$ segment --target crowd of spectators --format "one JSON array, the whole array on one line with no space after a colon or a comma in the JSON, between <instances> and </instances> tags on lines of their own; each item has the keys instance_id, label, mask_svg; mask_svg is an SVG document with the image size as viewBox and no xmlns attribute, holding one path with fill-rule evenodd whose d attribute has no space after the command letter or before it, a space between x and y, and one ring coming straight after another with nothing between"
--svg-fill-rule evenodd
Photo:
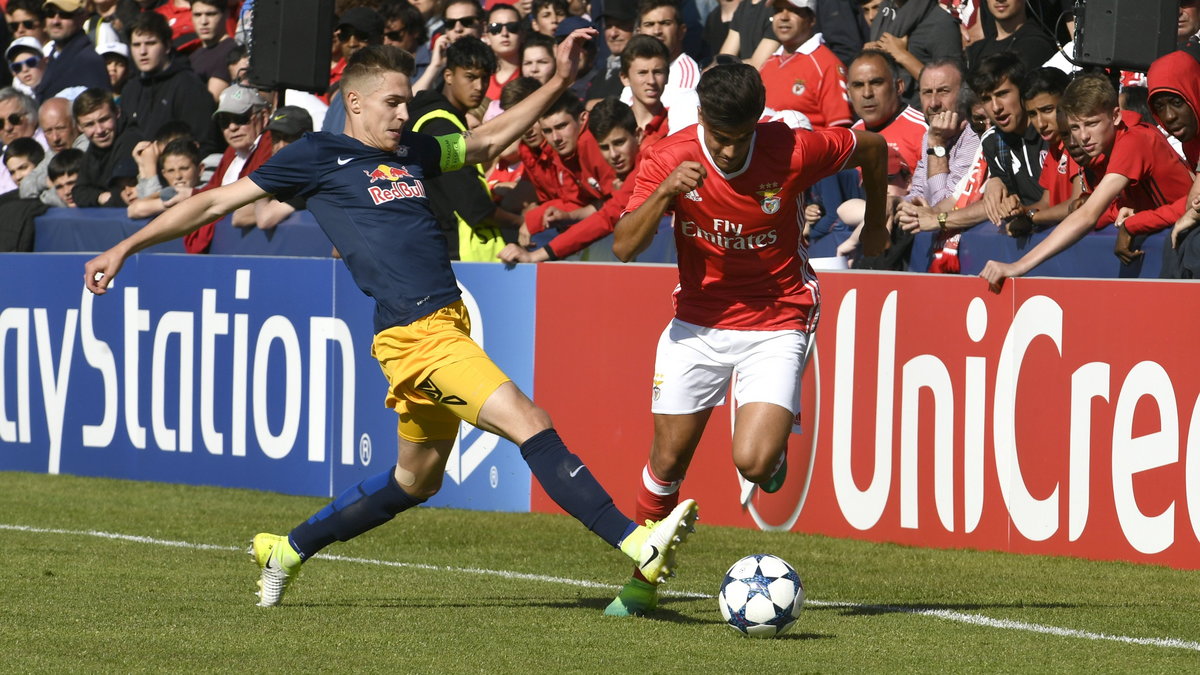
<instances>
[{"instance_id":1,"label":"crowd of spectators","mask_svg":"<svg viewBox=\"0 0 1200 675\"><path fill-rule=\"evenodd\" d=\"M881 133L888 144L890 249L881 257L859 256L856 232L864 217L858 174L850 170L823 180L806 195L804 233L810 243L834 235L838 252L860 267L905 270L914 232L933 231L936 241L932 272L956 272L959 235L969 227L996 227L1016 238L1057 226L1066 245L1093 230L1116 227L1116 255L1126 264L1138 259L1145 236L1169 228L1163 275L1179 278L1200 272L1200 237L1188 237L1200 217L1200 188L1192 187L1200 155L1199 0L1179 0L1177 47L1143 72L1113 72L1074 65L1074 0L591 0L486 0L338 0L329 57L329 86L324 92L276 91L257 86L249 55L254 0L0 0L6 19L0 31L9 68L0 77L0 222L31 219L49 207L123 208L131 219L155 216L197 191L238 180L307 131L341 132L347 116L338 85L348 57L366 44L392 44L415 55L408 128L432 134L463 132L518 102L554 74L556 42L579 27L596 27L573 87L492 166L472 166L428 180L428 195L455 259L529 263L566 258L611 232L630 193L640 158L664 137L698 123L695 88L703 69L722 63L747 62L760 71L768 93L763 118L806 129L841 126ZM207 252L215 227L274 227L305 204L265 200L188 236L187 251Z\"/></svg>"}]
</instances>

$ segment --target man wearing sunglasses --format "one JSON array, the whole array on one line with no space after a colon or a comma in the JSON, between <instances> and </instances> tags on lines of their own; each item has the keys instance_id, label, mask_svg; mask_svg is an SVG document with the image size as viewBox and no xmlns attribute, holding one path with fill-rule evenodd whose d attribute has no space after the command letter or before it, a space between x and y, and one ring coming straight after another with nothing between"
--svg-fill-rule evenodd
<instances>
[{"instance_id":1,"label":"man wearing sunglasses","mask_svg":"<svg viewBox=\"0 0 1200 675\"><path fill-rule=\"evenodd\" d=\"M273 141L270 132L265 131L271 112L270 104L256 89L236 84L225 89L221 94L220 103L212 116L222 133L227 146L213 175L202 189L206 190L231 184L255 170L271 157ZM213 221L184 237L185 249L191 253L206 253L211 243L218 221ZM254 206L250 203L233 216L246 222L253 222Z\"/></svg>"},{"instance_id":2,"label":"man wearing sunglasses","mask_svg":"<svg viewBox=\"0 0 1200 675\"><path fill-rule=\"evenodd\" d=\"M36 114L36 104L31 97L11 87L0 88L0 147L0 154L16 139L24 137L33 137L45 148L46 142L44 135L37 129ZM0 193L11 191L17 187L7 168L0 165Z\"/></svg>"},{"instance_id":3,"label":"man wearing sunglasses","mask_svg":"<svg viewBox=\"0 0 1200 675\"><path fill-rule=\"evenodd\" d=\"M35 89L36 99L45 100L67 88L78 87L112 89L103 57L94 50L94 45L82 30L86 14L82 0L47 0L43 6L46 22L46 32L52 41L49 59L43 78Z\"/></svg>"},{"instance_id":4,"label":"man wearing sunglasses","mask_svg":"<svg viewBox=\"0 0 1200 675\"><path fill-rule=\"evenodd\" d=\"M331 82L328 94L329 104L322 126L322 130L341 134L346 120L346 114L342 98L338 93L341 75L348 61L354 53L367 46L381 44L383 40L384 20L379 13L368 7L355 7L343 12L335 29L334 36L341 53L341 58L331 69Z\"/></svg>"},{"instance_id":5,"label":"man wearing sunglasses","mask_svg":"<svg viewBox=\"0 0 1200 675\"><path fill-rule=\"evenodd\" d=\"M215 103L205 84L191 68L186 56L177 56L171 48L172 30L165 17L156 12L145 12L138 15L129 26L131 59L137 72L137 76L127 82L121 93L120 106L127 121L145 139L152 138L165 123L178 120L186 123L193 137L200 142L202 153L219 152L224 144L218 140L212 126L211 116Z\"/></svg>"},{"instance_id":6,"label":"man wearing sunglasses","mask_svg":"<svg viewBox=\"0 0 1200 675\"><path fill-rule=\"evenodd\" d=\"M13 40L24 37L31 37L36 39L45 46L50 40L45 30L45 19L42 9L43 0L8 0L5 9L5 20Z\"/></svg>"},{"instance_id":7,"label":"man wearing sunglasses","mask_svg":"<svg viewBox=\"0 0 1200 675\"><path fill-rule=\"evenodd\" d=\"M9 69L13 77L13 87L30 96L34 96L34 90L43 78L46 64L42 49L42 44L35 38L26 36L15 40L7 47L5 54Z\"/></svg>"},{"instance_id":8,"label":"man wearing sunglasses","mask_svg":"<svg viewBox=\"0 0 1200 675\"><path fill-rule=\"evenodd\" d=\"M574 81L579 47L595 31L577 31L557 51L557 75L511 109L474 129L472 134L435 137L404 130L411 93L412 56L394 47L371 46L354 54L341 92L349 115L345 134L309 134L287 147L252 174L232 184L195 194L85 265L85 285L93 294L104 295L128 257L148 246L180 236L214 216L229 212L270 194L285 200L299 194L341 255L355 281L377 302L372 352L389 378L387 404L399 414L397 464L349 488L336 500L285 535L256 534L249 552L260 570L258 606L277 606L304 561L335 542L352 540L437 494L462 420L516 443L535 477L555 502L606 542L640 563L641 573L657 582L673 573L679 548L693 529L698 507L688 499L654 527L639 526L620 512L582 460L567 449L546 412L531 402L470 337L470 319L425 191L425 180L468 164L489 163L522 134L537 116Z\"/></svg>"},{"instance_id":9,"label":"man wearing sunglasses","mask_svg":"<svg viewBox=\"0 0 1200 675\"><path fill-rule=\"evenodd\" d=\"M443 13L443 28L442 37L452 43L458 39L467 35L482 37L483 25L483 16L481 6L474 0L450 0Z\"/></svg>"}]
</instances>

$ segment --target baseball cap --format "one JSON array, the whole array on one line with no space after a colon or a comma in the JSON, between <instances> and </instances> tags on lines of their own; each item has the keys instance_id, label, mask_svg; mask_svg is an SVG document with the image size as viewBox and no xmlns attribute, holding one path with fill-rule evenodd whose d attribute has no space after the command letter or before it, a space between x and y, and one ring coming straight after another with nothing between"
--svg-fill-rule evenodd
<instances>
[{"instance_id":1,"label":"baseball cap","mask_svg":"<svg viewBox=\"0 0 1200 675\"><path fill-rule=\"evenodd\" d=\"M47 0L42 4L43 8L51 5L55 6L61 10L72 13L78 12L82 9L84 4L83 0Z\"/></svg>"},{"instance_id":2,"label":"baseball cap","mask_svg":"<svg viewBox=\"0 0 1200 675\"><path fill-rule=\"evenodd\" d=\"M580 17L574 16L567 16L558 25L554 33L554 37L560 41L575 30L582 28L589 28L594 27L592 23Z\"/></svg>"},{"instance_id":3,"label":"baseball cap","mask_svg":"<svg viewBox=\"0 0 1200 675\"><path fill-rule=\"evenodd\" d=\"M11 59L14 54L19 51L24 50L35 52L40 55L43 54L43 46L41 42L35 38L30 36L24 36L15 40L6 48L5 55L5 59Z\"/></svg>"},{"instance_id":4,"label":"baseball cap","mask_svg":"<svg viewBox=\"0 0 1200 675\"><path fill-rule=\"evenodd\" d=\"M347 10L341 15L335 28L347 26L375 38L382 38L385 26L382 16L377 12L369 7L359 6Z\"/></svg>"},{"instance_id":5,"label":"baseball cap","mask_svg":"<svg viewBox=\"0 0 1200 675\"><path fill-rule=\"evenodd\" d=\"M266 107L269 103L254 89L236 84L228 87L221 93L218 106L212 117L222 113L230 113L240 115L250 112L255 107Z\"/></svg>"},{"instance_id":6,"label":"baseball cap","mask_svg":"<svg viewBox=\"0 0 1200 675\"><path fill-rule=\"evenodd\" d=\"M774 0L773 4L778 5L785 4L797 9L807 9L816 12L817 0Z\"/></svg>"},{"instance_id":7,"label":"baseball cap","mask_svg":"<svg viewBox=\"0 0 1200 675\"><path fill-rule=\"evenodd\" d=\"M296 106L282 106L273 113L265 129L271 131L278 132L287 136L297 136L305 132L313 132L313 122L309 113L303 108Z\"/></svg>"},{"instance_id":8,"label":"baseball cap","mask_svg":"<svg viewBox=\"0 0 1200 675\"><path fill-rule=\"evenodd\" d=\"M606 0L604 4L603 17L612 19L621 22L632 22L636 20L636 4L631 0Z\"/></svg>"},{"instance_id":9,"label":"baseball cap","mask_svg":"<svg viewBox=\"0 0 1200 675\"><path fill-rule=\"evenodd\" d=\"M129 47L125 44L120 42L111 42L96 46L95 51L102 56L110 54L114 54L122 56L129 61L130 53Z\"/></svg>"}]
</instances>

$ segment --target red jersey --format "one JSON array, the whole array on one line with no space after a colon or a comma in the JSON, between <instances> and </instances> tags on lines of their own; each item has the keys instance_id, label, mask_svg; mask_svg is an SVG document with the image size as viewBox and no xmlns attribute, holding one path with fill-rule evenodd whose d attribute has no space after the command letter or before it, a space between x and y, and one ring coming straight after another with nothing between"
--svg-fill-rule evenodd
<instances>
[{"instance_id":1,"label":"red jersey","mask_svg":"<svg viewBox=\"0 0 1200 675\"><path fill-rule=\"evenodd\" d=\"M792 130L785 123L758 123L744 167L729 175L717 168L703 143L701 126L692 126L659 142L639 163L634 190L625 212L635 211L677 166L686 161L697 161L708 171L702 187L673 199L680 284L675 293L676 318L705 327L751 330L814 329L819 313L820 294L817 279L800 240L802 222L800 205L803 191L822 178L842 170L856 147L855 134L844 128L829 128L818 131Z\"/></svg>"},{"instance_id":2,"label":"red jersey","mask_svg":"<svg viewBox=\"0 0 1200 675\"><path fill-rule=\"evenodd\" d=\"M1039 177L1039 184L1047 190L1048 205L1053 206L1058 205L1071 198L1073 190L1072 180L1079 174L1079 167L1065 150L1061 142L1056 142L1049 145Z\"/></svg>"},{"instance_id":3,"label":"red jersey","mask_svg":"<svg viewBox=\"0 0 1200 675\"><path fill-rule=\"evenodd\" d=\"M807 116L814 127L833 126L848 126L852 119L847 90L846 70L841 62L831 50L814 37L792 53L788 53L781 47L762 64L760 72L766 91L766 106L775 110L796 110Z\"/></svg>"},{"instance_id":4,"label":"red jersey","mask_svg":"<svg viewBox=\"0 0 1200 675\"><path fill-rule=\"evenodd\" d=\"M1113 172L1129 179L1129 184L1116 199L1118 206L1133 208L1137 213L1124 221L1125 229L1132 235L1147 234L1171 227L1183 212L1184 203L1193 182L1193 175L1184 161L1172 148L1164 136L1155 128L1142 122L1139 115L1122 113L1111 152L1098 158L1088 167L1099 177Z\"/></svg>"},{"instance_id":5,"label":"red jersey","mask_svg":"<svg viewBox=\"0 0 1200 675\"><path fill-rule=\"evenodd\" d=\"M903 172L910 176L914 172L921 157L924 137L928 130L928 126L921 112L910 106L906 106L894 119L881 129L870 130L882 135L887 143L889 155L889 165L899 159ZM864 122L860 119L853 125L853 129L866 130ZM894 173L889 168L889 177Z\"/></svg>"},{"instance_id":6,"label":"red jersey","mask_svg":"<svg viewBox=\"0 0 1200 675\"><path fill-rule=\"evenodd\" d=\"M642 129L641 149L647 148L669 135L668 111L665 107L663 112L650 119Z\"/></svg>"}]
</instances>

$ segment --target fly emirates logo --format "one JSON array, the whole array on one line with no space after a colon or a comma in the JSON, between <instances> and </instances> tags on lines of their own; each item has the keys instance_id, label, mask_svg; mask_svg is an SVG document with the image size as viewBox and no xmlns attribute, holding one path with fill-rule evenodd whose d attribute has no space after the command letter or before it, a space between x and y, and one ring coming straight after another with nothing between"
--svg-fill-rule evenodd
<instances>
[{"instance_id":1,"label":"fly emirates logo","mask_svg":"<svg viewBox=\"0 0 1200 675\"><path fill-rule=\"evenodd\" d=\"M719 248L734 250L755 250L762 249L775 244L778 240L778 235L775 229L764 232L743 234L743 224L724 219L713 219L711 228L707 228L689 220L682 221L679 226L681 232L684 236L697 238L708 242Z\"/></svg>"}]
</instances>

